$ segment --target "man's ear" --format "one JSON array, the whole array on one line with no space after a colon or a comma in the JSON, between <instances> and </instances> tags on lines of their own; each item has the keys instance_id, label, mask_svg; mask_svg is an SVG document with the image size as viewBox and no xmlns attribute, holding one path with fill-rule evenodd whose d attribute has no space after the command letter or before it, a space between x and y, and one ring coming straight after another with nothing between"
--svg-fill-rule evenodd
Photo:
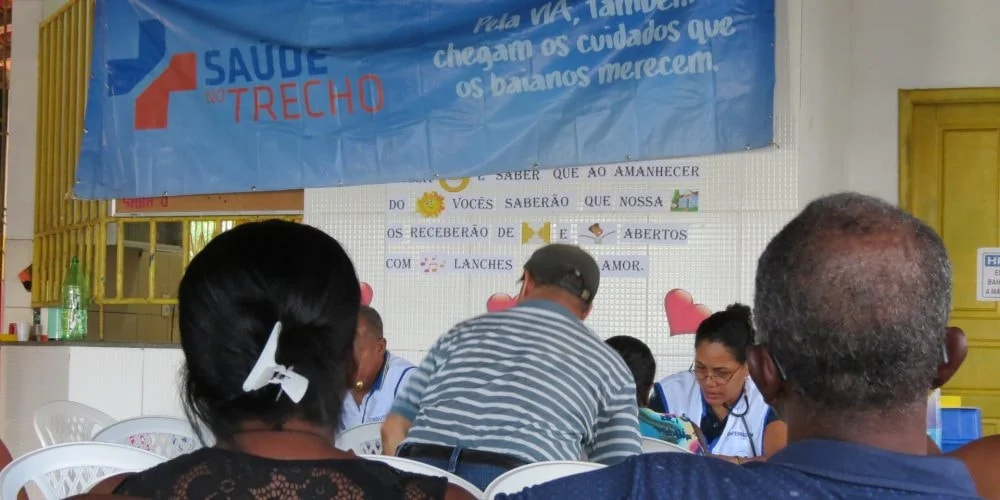
<instances>
[{"instance_id":1,"label":"man's ear","mask_svg":"<svg viewBox=\"0 0 1000 500\"><path fill-rule=\"evenodd\" d=\"M518 302L529 300L528 298L533 292L535 285L533 278L530 272L524 269L521 279L521 287L516 298Z\"/></svg>"},{"instance_id":2,"label":"man's ear","mask_svg":"<svg viewBox=\"0 0 1000 500\"><path fill-rule=\"evenodd\" d=\"M773 406L781 392L782 385L784 381L780 371L766 347L753 345L747 347L747 366L751 378L765 400L769 405Z\"/></svg>"},{"instance_id":3,"label":"man's ear","mask_svg":"<svg viewBox=\"0 0 1000 500\"><path fill-rule=\"evenodd\" d=\"M944 385L953 377L967 357L968 351L967 337L964 331L957 327L947 327L944 342L942 349L942 360L938 367L936 376L933 382L933 388L935 389Z\"/></svg>"},{"instance_id":4,"label":"man's ear","mask_svg":"<svg viewBox=\"0 0 1000 500\"><path fill-rule=\"evenodd\" d=\"M593 308L593 303L589 304L587 304L586 307L583 312L581 320L586 320Z\"/></svg>"}]
</instances>

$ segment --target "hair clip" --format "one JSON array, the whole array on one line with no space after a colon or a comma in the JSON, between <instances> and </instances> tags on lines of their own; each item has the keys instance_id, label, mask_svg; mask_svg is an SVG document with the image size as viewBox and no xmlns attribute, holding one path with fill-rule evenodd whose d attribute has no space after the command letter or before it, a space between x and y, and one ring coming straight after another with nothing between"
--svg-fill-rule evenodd
<instances>
[{"instance_id":1,"label":"hair clip","mask_svg":"<svg viewBox=\"0 0 1000 500\"><path fill-rule=\"evenodd\" d=\"M281 321L275 323L271 333L256 363L244 382L243 387L243 392L250 392L258 390L269 384L279 385L281 389L277 397L283 392L295 403L300 402L304 396L309 384L308 378L294 372L292 367L288 367L278 364L275 359L278 342L282 328Z\"/></svg>"}]
</instances>

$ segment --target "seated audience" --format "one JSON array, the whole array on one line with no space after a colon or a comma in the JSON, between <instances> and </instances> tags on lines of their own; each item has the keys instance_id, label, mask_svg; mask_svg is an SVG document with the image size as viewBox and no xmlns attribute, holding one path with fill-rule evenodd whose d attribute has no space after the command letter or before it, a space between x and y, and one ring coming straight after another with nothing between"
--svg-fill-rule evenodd
<instances>
[{"instance_id":1,"label":"seated audience","mask_svg":"<svg viewBox=\"0 0 1000 500\"><path fill-rule=\"evenodd\" d=\"M634 381L623 360L584 324L599 286L600 270L592 257L577 246L554 244L537 249L524 266L519 302L514 308L473 318L455 326L438 340L398 396L382 429L384 452L414 459L443 468L482 488L507 471L529 463L556 460L578 460L584 455L594 462L612 464L641 452Z\"/></svg>"},{"instance_id":2,"label":"seated audience","mask_svg":"<svg viewBox=\"0 0 1000 500\"><path fill-rule=\"evenodd\" d=\"M698 423L712 454L738 464L750 460L767 457L784 447L787 441L787 429L776 413L766 402L749 376L746 365L746 348L755 341L750 307L740 304L733 304L724 311L714 313L700 324L695 335L695 360L690 370L671 375L654 385L654 400L651 406L659 411L682 415Z\"/></svg>"},{"instance_id":3,"label":"seated audience","mask_svg":"<svg viewBox=\"0 0 1000 500\"><path fill-rule=\"evenodd\" d=\"M383 323L380 315L375 309L368 306L361 306L354 346L354 352L357 368L354 385L345 398L340 425L340 432L364 424L382 422L388 413L395 398L414 367L409 361L391 354L386 348L386 340L383 333Z\"/></svg>"},{"instance_id":4,"label":"seated audience","mask_svg":"<svg viewBox=\"0 0 1000 500\"><path fill-rule=\"evenodd\" d=\"M740 465L684 454L649 454L631 458L621 464L541 485L507 497L517 499L581 498L593 499L784 498L979 498L966 466L958 459L927 455L926 417L928 392L949 380L968 353L961 331L947 329L951 296L951 268L943 243L930 227L894 206L864 195L845 193L814 200L773 238L760 258L756 276L754 305L758 344L748 349L748 365L752 378L767 402L779 412L788 426L789 445L765 461Z\"/></svg>"},{"instance_id":5,"label":"seated audience","mask_svg":"<svg viewBox=\"0 0 1000 500\"><path fill-rule=\"evenodd\" d=\"M694 423L685 417L659 413L648 408L649 401L656 370L656 361L649 347L639 339L628 336L615 336L604 341L620 354L632 373L636 386L637 403L639 408L639 429L642 436L656 439L677 445L695 454L703 454L706 448L700 431Z\"/></svg>"},{"instance_id":6,"label":"seated audience","mask_svg":"<svg viewBox=\"0 0 1000 500\"><path fill-rule=\"evenodd\" d=\"M355 373L353 347L360 304L360 285L350 258L336 241L318 229L281 220L243 224L216 237L192 259L182 279L178 297L179 329L185 358L183 400L190 421L202 421L218 443L171 460L144 472L119 476L103 482L94 492L149 498L273 498L294 499L333 498L472 498L466 492L449 487L445 479L401 472L382 463L364 460L332 446L345 395Z\"/></svg>"}]
</instances>

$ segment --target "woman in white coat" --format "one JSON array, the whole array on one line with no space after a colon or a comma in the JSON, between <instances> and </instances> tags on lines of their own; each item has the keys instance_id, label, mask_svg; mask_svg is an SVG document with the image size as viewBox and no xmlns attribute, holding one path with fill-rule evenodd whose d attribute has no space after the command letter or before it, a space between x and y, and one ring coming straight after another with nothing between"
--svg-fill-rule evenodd
<instances>
[{"instance_id":1,"label":"woman in white coat","mask_svg":"<svg viewBox=\"0 0 1000 500\"><path fill-rule=\"evenodd\" d=\"M755 341L750 307L736 303L723 311L713 314L699 325L695 337L695 360L690 370L672 375L654 385L654 397L649 407L657 411L684 416L698 424L707 442L711 454L739 464L747 461L764 459L785 446L788 437L785 424L765 401L749 376L746 365L746 348Z\"/></svg>"}]
</instances>

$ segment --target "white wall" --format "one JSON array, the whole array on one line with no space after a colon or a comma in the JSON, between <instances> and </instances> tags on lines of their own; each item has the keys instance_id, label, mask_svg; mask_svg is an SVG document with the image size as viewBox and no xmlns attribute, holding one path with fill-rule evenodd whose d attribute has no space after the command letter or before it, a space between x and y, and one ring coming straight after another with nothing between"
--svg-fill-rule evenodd
<instances>
[{"instance_id":1,"label":"white wall","mask_svg":"<svg viewBox=\"0 0 1000 500\"><path fill-rule=\"evenodd\" d=\"M183 358L181 350L176 348L134 348L39 346L1 346L0 352L0 393L5 403L0 414L3 441L15 457L39 448L40 444L33 427L33 414L35 409L49 401L68 400L90 405L119 420L142 415L163 415L183 418L183 410L179 396L180 374Z\"/></svg>"},{"instance_id":2,"label":"white wall","mask_svg":"<svg viewBox=\"0 0 1000 500\"><path fill-rule=\"evenodd\" d=\"M790 38L797 40L800 51L800 58L790 77L792 81L798 81L800 90L796 103L797 115L797 133L800 141L798 162L799 168L798 201L800 207L817 197L849 188L846 172L844 142L846 138L847 107L842 104L850 99L850 59L849 46L842 41L850 28L850 1L837 0L825 1L805 0L799 10L791 9L790 16L799 15L791 24Z\"/></svg>"},{"instance_id":3,"label":"white wall","mask_svg":"<svg viewBox=\"0 0 1000 500\"><path fill-rule=\"evenodd\" d=\"M13 31L10 99L9 110L9 130L6 205L7 239L4 269L4 302L3 329L10 322L31 320L30 293L24 290L17 277L18 273L32 262L32 251L34 204L34 181L35 163L38 50L38 26L43 17L43 0L20 0L14 5L12 25Z\"/></svg>"},{"instance_id":4,"label":"white wall","mask_svg":"<svg viewBox=\"0 0 1000 500\"><path fill-rule=\"evenodd\" d=\"M896 202L898 198L898 89L965 87L1000 87L1000 35L997 31L997 21L1000 17L1000 0L853 0L850 14L851 36L838 43L850 45L852 78L849 106L849 130L845 147L848 163L848 185L853 189Z\"/></svg>"}]
</instances>

